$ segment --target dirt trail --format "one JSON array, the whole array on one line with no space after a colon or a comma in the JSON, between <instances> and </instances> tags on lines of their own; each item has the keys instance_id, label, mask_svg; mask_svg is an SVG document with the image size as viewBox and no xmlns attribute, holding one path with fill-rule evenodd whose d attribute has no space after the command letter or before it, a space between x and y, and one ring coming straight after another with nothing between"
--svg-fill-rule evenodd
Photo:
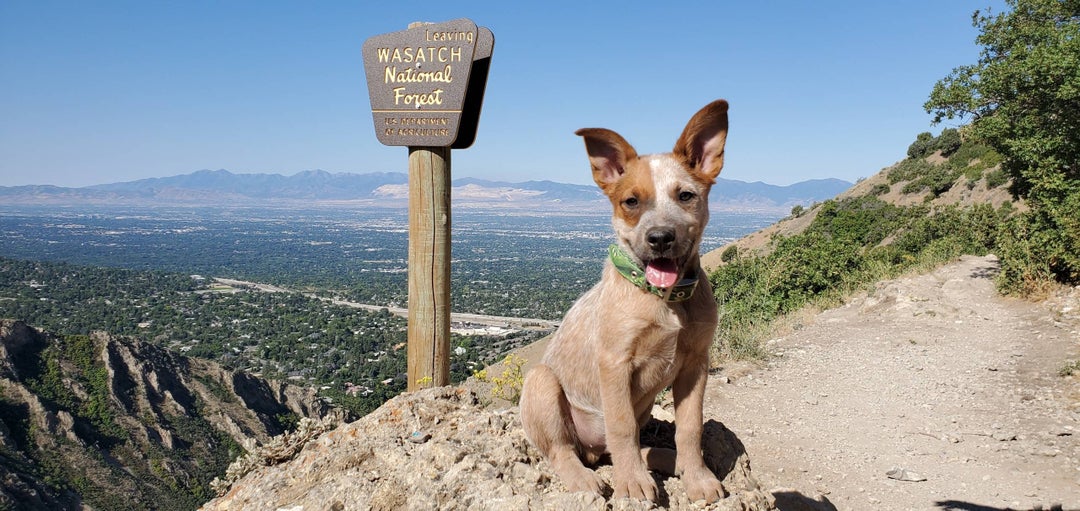
<instances>
[{"instance_id":1,"label":"dirt trail","mask_svg":"<svg viewBox=\"0 0 1080 511\"><path fill-rule=\"evenodd\" d=\"M998 261L992 257L969 257L925 275L880 283L874 291L851 300L844 306L821 313L791 334L769 342L774 356L764 368L746 370L730 367L710 378L705 417L723 422L745 445L754 473L766 488L788 487L825 496L837 509L930 510L1049 509L1057 503L1068 509L1080 509L1080 378L1057 374L1067 361L1080 359L1080 287L1041 304L997 296L992 282ZM906 470L895 479L885 475L895 468Z\"/></svg>"}]
</instances>

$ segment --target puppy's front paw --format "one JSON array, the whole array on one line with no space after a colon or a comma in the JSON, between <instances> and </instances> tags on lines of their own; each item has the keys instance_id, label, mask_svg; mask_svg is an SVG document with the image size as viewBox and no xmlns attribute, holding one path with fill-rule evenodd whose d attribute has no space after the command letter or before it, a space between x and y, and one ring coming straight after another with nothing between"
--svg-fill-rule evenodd
<instances>
[{"instance_id":1,"label":"puppy's front paw","mask_svg":"<svg viewBox=\"0 0 1080 511\"><path fill-rule=\"evenodd\" d=\"M696 471L692 473L684 473L681 478L686 489L690 501L704 500L707 502L713 502L721 499L725 497L726 493L721 483L710 470L705 469L702 471Z\"/></svg>"},{"instance_id":2,"label":"puppy's front paw","mask_svg":"<svg viewBox=\"0 0 1080 511\"><path fill-rule=\"evenodd\" d=\"M567 478L563 478L562 482L569 492L586 492L598 495L602 495L602 481L592 470L587 470L580 473L577 477Z\"/></svg>"},{"instance_id":3,"label":"puppy's front paw","mask_svg":"<svg viewBox=\"0 0 1080 511\"><path fill-rule=\"evenodd\" d=\"M571 458L571 461L553 462L553 466L562 483L569 492L589 492L598 495L602 495L602 487L603 483L599 476L592 470L583 466L577 458Z\"/></svg>"},{"instance_id":4,"label":"puppy's front paw","mask_svg":"<svg viewBox=\"0 0 1080 511\"><path fill-rule=\"evenodd\" d=\"M629 474L616 471L613 484L614 498L628 497L640 500L647 500L655 502L657 494L657 487L655 482L650 473L646 470L631 471Z\"/></svg>"}]
</instances>

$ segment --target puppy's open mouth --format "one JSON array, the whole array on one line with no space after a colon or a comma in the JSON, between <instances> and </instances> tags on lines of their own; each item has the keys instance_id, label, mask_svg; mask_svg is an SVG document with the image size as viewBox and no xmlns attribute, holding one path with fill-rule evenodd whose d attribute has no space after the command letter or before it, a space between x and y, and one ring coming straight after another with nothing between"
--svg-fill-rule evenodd
<instances>
[{"instance_id":1,"label":"puppy's open mouth","mask_svg":"<svg viewBox=\"0 0 1080 511\"><path fill-rule=\"evenodd\" d=\"M648 283L656 287L665 288L669 288L675 285L679 277L679 267L675 260L667 258L658 258L648 262L645 272Z\"/></svg>"}]
</instances>

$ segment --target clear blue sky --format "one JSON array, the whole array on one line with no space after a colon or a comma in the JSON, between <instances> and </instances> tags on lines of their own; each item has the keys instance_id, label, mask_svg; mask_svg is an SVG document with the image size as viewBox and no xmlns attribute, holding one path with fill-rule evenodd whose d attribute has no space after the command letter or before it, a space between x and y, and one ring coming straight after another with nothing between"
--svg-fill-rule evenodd
<instances>
[{"instance_id":1,"label":"clear blue sky","mask_svg":"<svg viewBox=\"0 0 1080 511\"><path fill-rule=\"evenodd\" d=\"M358 173L407 170L407 148L379 145L374 134L361 55L362 42L370 36L405 29L410 21L443 21L466 17L494 31L496 43L477 141L471 148L453 152L453 176L518 181L537 179L591 184L582 142L572 133L580 127L605 127L620 132L643 153L668 151L687 120L700 107L721 96L731 103L725 178L781 184L828 176L853 181L900 160L918 132L941 130L921 108L935 81L978 58L971 13L989 6L999 13L1003 2L989 0L688 2L596 2L230 1L92 1L0 0L0 186L35 184L82 186L224 168L236 173L292 173L312 169Z\"/></svg>"}]
</instances>

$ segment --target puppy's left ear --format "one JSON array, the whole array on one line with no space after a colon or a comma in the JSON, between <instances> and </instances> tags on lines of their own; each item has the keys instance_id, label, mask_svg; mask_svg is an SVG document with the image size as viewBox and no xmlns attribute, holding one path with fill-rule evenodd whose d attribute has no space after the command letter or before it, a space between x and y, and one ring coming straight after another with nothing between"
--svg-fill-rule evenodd
<instances>
[{"instance_id":1,"label":"puppy's left ear","mask_svg":"<svg viewBox=\"0 0 1080 511\"><path fill-rule=\"evenodd\" d=\"M714 182L723 167L724 151L728 129L728 102L721 99L708 104L694 115L684 129L673 150L674 155L678 158L689 168L698 173L710 183Z\"/></svg>"}]
</instances>

